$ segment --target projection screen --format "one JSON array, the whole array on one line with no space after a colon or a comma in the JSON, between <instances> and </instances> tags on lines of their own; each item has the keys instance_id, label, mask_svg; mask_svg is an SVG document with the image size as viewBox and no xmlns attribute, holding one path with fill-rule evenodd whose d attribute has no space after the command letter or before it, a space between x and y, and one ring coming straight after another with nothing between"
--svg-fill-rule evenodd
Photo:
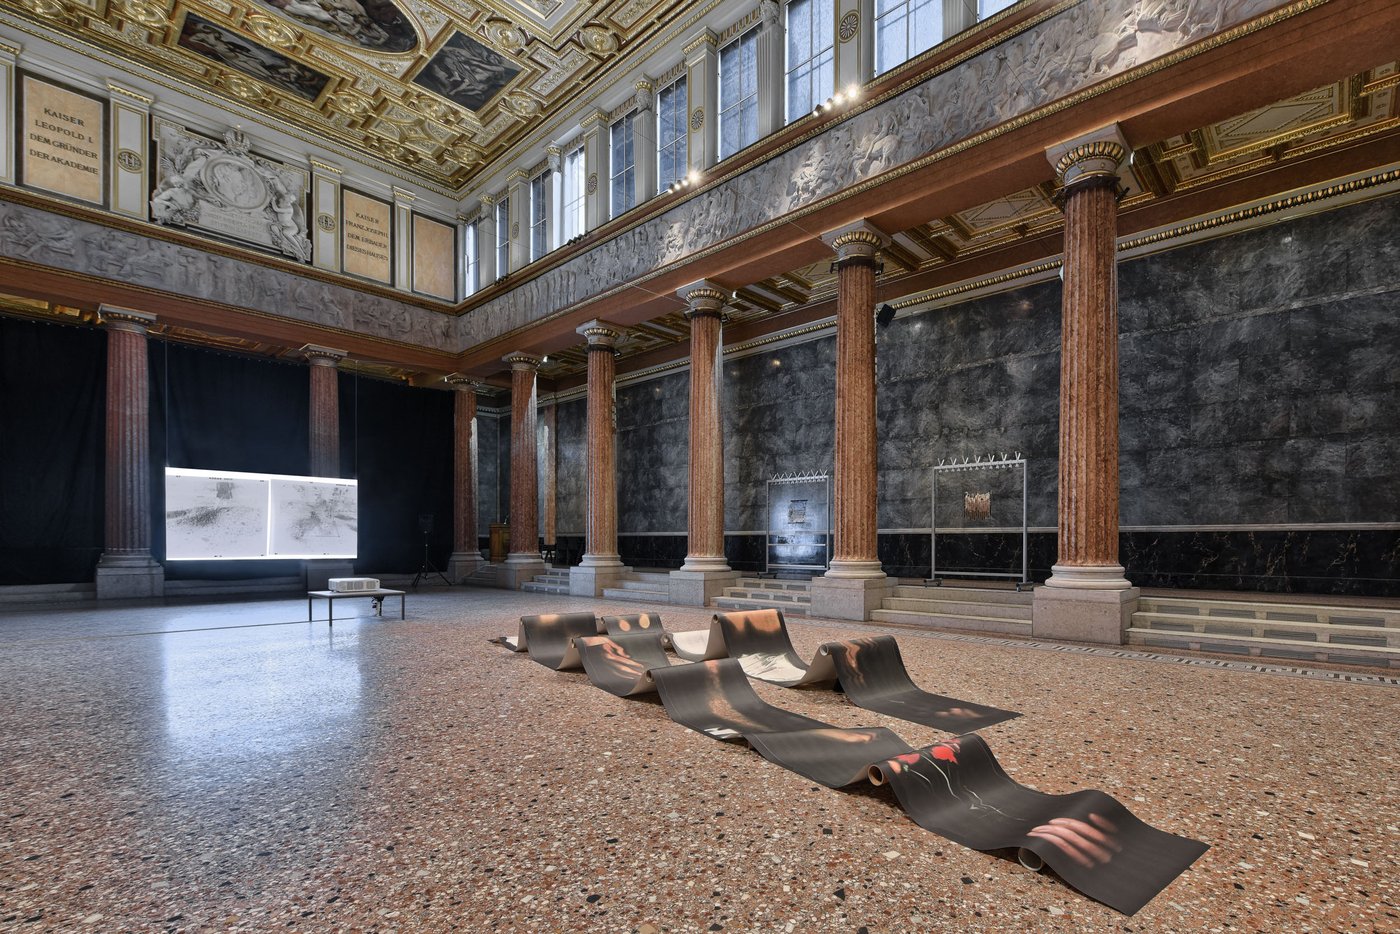
<instances>
[{"instance_id":1,"label":"projection screen","mask_svg":"<svg viewBox=\"0 0 1400 934\"><path fill-rule=\"evenodd\" d=\"M166 530L166 560L233 560L349 558L357 557L357 480L166 467L165 474Z\"/></svg>"}]
</instances>

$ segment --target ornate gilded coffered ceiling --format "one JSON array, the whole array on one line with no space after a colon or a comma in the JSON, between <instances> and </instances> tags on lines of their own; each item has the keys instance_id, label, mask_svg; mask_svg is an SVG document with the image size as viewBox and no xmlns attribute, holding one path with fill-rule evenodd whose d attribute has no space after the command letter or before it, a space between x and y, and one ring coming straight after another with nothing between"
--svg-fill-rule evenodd
<instances>
[{"instance_id":1,"label":"ornate gilded coffered ceiling","mask_svg":"<svg viewBox=\"0 0 1400 934\"><path fill-rule=\"evenodd\" d=\"M1400 133L1400 63L1392 62L1328 86L1139 149L1122 175L1124 191L1121 207L1126 210L1324 151L1336 150L1381 134ZM892 243L881 252L887 275L932 269L1057 231L1063 222L1049 182L892 234ZM725 311L733 323L755 321L834 296L837 284L828 259L740 288ZM689 340L688 322L677 312L631 328L618 348L621 357L630 357ZM551 354L540 374L555 380L576 377L587 368L582 346Z\"/></svg>"},{"instance_id":2,"label":"ornate gilded coffered ceiling","mask_svg":"<svg viewBox=\"0 0 1400 934\"><path fill-rule=\"evenodd\" d=\"M245 105L315 136L329 138L431 184L460 193L479 170L507 152L535 126L576 102L581 89L604 77L624 55L658 33L686 0L479 0L9 0L0 2L25 16L198 88Z\"/></svg>"}]
</instances>

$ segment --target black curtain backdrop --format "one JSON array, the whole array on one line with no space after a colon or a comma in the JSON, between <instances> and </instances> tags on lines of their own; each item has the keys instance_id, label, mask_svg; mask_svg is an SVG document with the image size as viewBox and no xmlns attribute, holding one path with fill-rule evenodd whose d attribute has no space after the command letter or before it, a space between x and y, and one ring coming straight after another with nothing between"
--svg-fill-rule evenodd
<instances>
[{"instance_id":1,"label":"black curtain backdrop","mask_svg":"<svg viewBox=\"0 0 1400 934\"><path fill-rule=\"evenodd\" d=\"M103 485L106 336L98 329L0 318L0 443L4 446L0 456L0 585L20 585L91 581L104 540Z\"/></svg>"},{"instance_id":2,"label":"black curtain backdrop","mask_svg":"<svg viewBox=\"0 0 1400 934\"><path fill-rule=\"evenodd\" d=\"M158 560L164 560L164 467L175 467L305 475L309 472L309 376L305 364L234 354L152 339L148 346L150 385L152 496L152 551ZM166 563L166 579L212 580L300 576L301 561L259 561L182 561Z\"/></svg>"},{"instance_id":3,"label":"black curtain backdrop","mask_svg":"<svg viewBox=\"0 0 1400 934\"><path fill-rule=\"evenodd\" d=\"M342 474L359 478L359 557L355 563L357 573L414 572L422 566L424 537L419 527L419 516L432 515L433 523L428 539L430 560L442 570L452 548L453 396L450 392L409 387L385 381L342 374L340 385Z\"/></svg>"}]
</instances>

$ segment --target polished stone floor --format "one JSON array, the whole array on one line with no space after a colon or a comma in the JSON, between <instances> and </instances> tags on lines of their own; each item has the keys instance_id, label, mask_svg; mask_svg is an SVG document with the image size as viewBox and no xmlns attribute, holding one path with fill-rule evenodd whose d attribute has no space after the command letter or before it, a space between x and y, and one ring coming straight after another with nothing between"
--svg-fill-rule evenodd
<instances>
[{"instance_id":1,"label":"polished stone floor","mask_svg":"<svg viewBox=\"0 0 1400 934\"><path fill-rule=\"evenodd\" d=\"M1400 931L1400 686L1178 663L1149 655L1049 651L993 640L896 632L914 679L926 688L1025 714L983 732L1012 777L1049 792L1101 787L1158 827L1207 841L1213 849L1134 918L1126 918L1008 860L968 850L925 832L906 819L886 790L832 791L673 724L655 702L619 699L591 687L581 673L558 674L487 643L524 612L587 608L635 611L638 605L480 590L410 594L407 620L367 618L307 624L301 599L157 607L25 609L0 612L0 930L45 931L805 931ZM840 726L885 725L917 745L933 741L933 731L861 710L828 692L759 687L769 701ZM799 651L868 627L802 620L792 626ZM697 628L709 619L701 609L662 608L668 628ZM367 602L337 606L337 613L366 612Z\"/></svg>"}]
</instances>

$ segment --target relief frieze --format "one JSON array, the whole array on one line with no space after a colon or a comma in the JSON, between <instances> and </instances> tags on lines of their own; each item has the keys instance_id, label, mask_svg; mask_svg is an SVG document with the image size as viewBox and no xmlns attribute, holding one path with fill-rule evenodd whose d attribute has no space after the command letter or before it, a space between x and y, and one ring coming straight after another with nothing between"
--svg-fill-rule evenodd
<instances>
[{"instance_id":1,"label":"relief frieze","mask_svg":"<svg viewBox=\"0 0 1400 934\"><path fill-rule=\"evenodd\" d=\"M908 162L941 149L1286 4L1286 0L1096 0L1075 5L967 61L780 154L740 176L719 185L592 250L537 277L462 317L460 343L464 348L495 338L722 242Z\"/></svg>"}]
</instances>

